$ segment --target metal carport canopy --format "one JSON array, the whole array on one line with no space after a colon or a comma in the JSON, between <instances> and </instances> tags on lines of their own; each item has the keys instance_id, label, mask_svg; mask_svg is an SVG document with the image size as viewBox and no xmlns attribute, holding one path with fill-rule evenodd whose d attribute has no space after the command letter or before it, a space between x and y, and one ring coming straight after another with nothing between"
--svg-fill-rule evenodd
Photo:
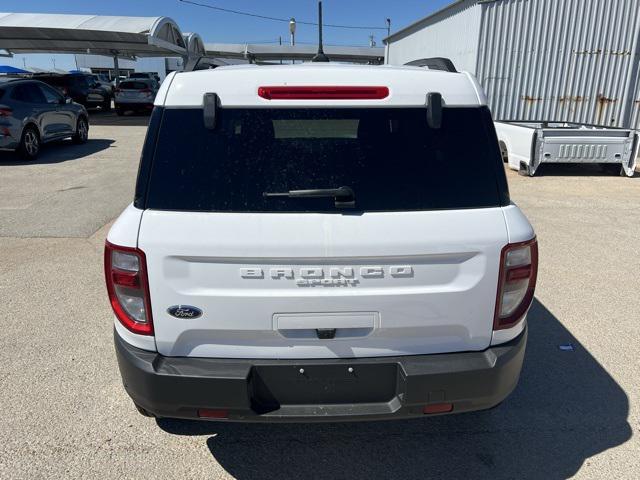
<instances>
[{"instance_id":1,"label":"metal carport canopy","mask_svg":"<svg viewBox=\"0 0 640 480\"><path fill-rule=\"evenodd\" d=\"M0 49L13 53L87 53L99 55L116 55L124 57L175 56L188 56L184 38L177 24L169 17L138 17L24 13L0 13Z\"/></svg>"},{"instance_id":2,"label":"metal carport canopy","mask_svg":"<svg viewBox=\"0 0 640 480\"><path fill-rule=\"evenodd\" d=\"M311 60L316 54L318 49L317 45L273 45L205 43L205 49L209 57L237 59L245 59L258 62L265 61L290 60ZM324 46L324 52L333 61L360 63L381 63L384 58L384 48L378 47Z\"/></svg>"}]
</instances>

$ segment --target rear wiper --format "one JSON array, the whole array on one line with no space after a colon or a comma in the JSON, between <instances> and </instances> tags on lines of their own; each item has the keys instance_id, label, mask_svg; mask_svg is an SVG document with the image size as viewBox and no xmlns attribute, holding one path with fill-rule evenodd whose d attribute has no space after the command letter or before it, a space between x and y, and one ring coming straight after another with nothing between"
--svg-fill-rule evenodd
<instances>
[{"instance_id":1,"label":"rear wiper","mask_svg":"<svg viewBox=\"0 0 640 480\"><path fill-rule=\"evenodd\" d=\"M355 207L355 196L354 192L350 187L342 186L342 187L330 189L291 190L287 192L263 192L263 197L267 198L272 197L305 198L322 198L331 197L335 198L335 205L337 208L344 207Z\"/></svg>"}]
</instances>

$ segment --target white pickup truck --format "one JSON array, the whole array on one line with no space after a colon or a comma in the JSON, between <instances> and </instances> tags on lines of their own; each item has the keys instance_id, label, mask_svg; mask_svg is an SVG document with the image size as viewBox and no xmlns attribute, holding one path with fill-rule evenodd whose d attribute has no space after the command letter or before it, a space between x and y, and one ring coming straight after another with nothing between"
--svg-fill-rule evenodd
<instances>
[{"instance_id":1,"label":"white pickup truck","mask_svg":"<svg viewBox=\"0 0 640 480\"><path fill-rule=\"evenodd\" d=\"M634 175L639 145L638 134L635 130L560 122L540 122L496 121L495 126L503 159L511 169L516 170L523 175L534 176L540 165L544 163L601 163L607 169L630 177Z\"/></svg>"},{"instance_id":2,"label":"white pickup truck","mask_svg":"<svg viewBox=\"0 0 640 480\"><path fill-rule=\"evenodd\" d=\"M169 75L157 95L143 150L133 203L123 212L109 231L104 255L107 290L115 315L115 350L125 388L142 415L229 421L331 421L414 417L486 409L499 404L516 386L523 361L527 334L526 315L533 299L537 268L537 241L531 225L510 198L493 123L481 89L471 75L409 67L308 64L289 66L235 66Z\"/></svg>"}]
</instances>

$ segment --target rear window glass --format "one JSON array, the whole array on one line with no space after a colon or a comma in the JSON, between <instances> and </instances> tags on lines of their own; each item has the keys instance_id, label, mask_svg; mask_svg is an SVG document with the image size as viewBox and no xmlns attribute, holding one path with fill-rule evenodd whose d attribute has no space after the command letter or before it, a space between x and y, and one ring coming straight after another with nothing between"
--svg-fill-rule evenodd
<instances>
[{"instance_id":1,"label":"rear window glass","mask_svg":"<svg viewBox=\"0 0 640 480\"><path fill-rule=\"evenodd\" d=\"M120 83L120 88L123 89L131 89L140 90L144 89L149 88L149 85L143 82L136 82L126 81Z\"/></svg>"},{"instance_id":2,"label":"rear window glass","mask_svg":"<svg viewBox=\"0 0 640 480\"><path fill-rule=\"evenodd\" d=\"M307 189L333 189L346 186L355 192L355 211L402 211L494 207L504 203L497 176L503 172L494 132L486 108L444 108L442 128L434 130L428 126L424 108L370 109L219 109L216 128L208 131L204 126L202 109L166 109L162 116L146 194L146 208L167 210L238 212L344 212L344 206L336 206L334 198L293 198L264 195Z\"/></svg>"}]
</instances>

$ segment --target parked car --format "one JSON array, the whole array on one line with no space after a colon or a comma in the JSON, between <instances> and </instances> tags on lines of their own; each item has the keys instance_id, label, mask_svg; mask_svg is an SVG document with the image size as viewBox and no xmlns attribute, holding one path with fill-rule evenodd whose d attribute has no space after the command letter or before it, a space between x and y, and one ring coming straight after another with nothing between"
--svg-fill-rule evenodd
<instances>
[{"instance_id":1,"label":"parked car","mask_svg":"<svg viewBox=\"0 0 640 480\"><path fill-rule=\"evenodd\" d=\"M99 85L104 88L109 92L111 93L111 96L113 96L115 88L107 76L103 74L92 74L92 76L95 82Z\"/></svg>"},{"instance_id":2,"label":"parked car","mask_svg":"<svg viewBox=\"0 0 640 480\"><path fill-rule=\"evenodd\" d=\"M64 75L54 74L39 74L33 77L58 89L64 95L73 99L73 101L81 104L88 108L100 107L107 111L111 109L111 93L109 89L101 86L95 81L91 74L77 73Z\"/></svg>"},{"instance_id":3,"label":"parked car","mask_svg":"<svg viewBox=\"0 0 640 480\"><path fill-rule=\"evenodd\" d=\"M115 97L114 101L117 115L123 115L127 110L151 112L155 97L158 90L154 80L146 79L139 79L137 80L128 80L121 82L119 86L115 91Z\"/></svg>"},{"instance_id":4,"label":"parked car","mask_svg":"<svg viewBox=\"0 0 640 480\"><path fill-rule=\"evenodd\" d=\"M481 88L471 75L408 67L307 64L286 66L237 66L170 74L157 95L142 154L133 204L126 208L109 231L105 251L106 288L115 314L115 347L124 387L141 413L154 416L237 421L335 421L419 417L492 408L505 399L518 383L527 337L526 314L533 300L537 268L537 241L532 227L510 197L491 115Z\"/></svg>"},{"instance_id":5,"label":"parked car","mask_svg":"<svg viewBox=\"0 0 640 480\"><path fill-rule=\"evenodd\" d=\"M153 72L132 72L129 76L130 79L146 79L155 80L158 84L160 83L160 79L157 73Z\"/></svg>"},{"instance_id":6,"label":"parked car","mask_svg":"<svg viewBox=\"0 0 640 480\"><path fill-rule=\"evenodd\" d=\"M24 159L33 160L38 156L42 144L55 140L67 138L72 138L75 143L85 143L88 138L89 126L88 115L85 107L61 95L57 90L42 82L34 80L18 79L0 79L0 149L17 150Z\"/></svg>"}]
</instances>

